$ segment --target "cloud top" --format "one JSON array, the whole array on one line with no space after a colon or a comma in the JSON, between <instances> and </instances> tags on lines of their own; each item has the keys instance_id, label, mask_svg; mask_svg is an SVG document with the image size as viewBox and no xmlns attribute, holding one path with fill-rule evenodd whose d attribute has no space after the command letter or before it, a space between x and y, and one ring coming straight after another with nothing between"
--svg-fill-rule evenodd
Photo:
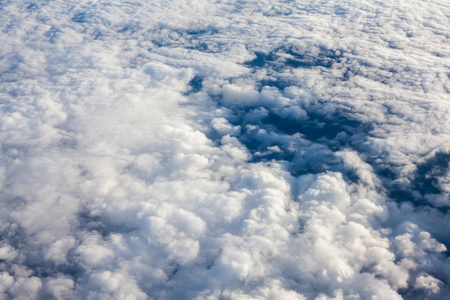
<instances>
[{"instance_id":1,"label":"cloud top","mask_svg":"<svg viewBox=\"0 0 450 300\"><path fill-rule=\"evenodd\" d=\"M448 31L449 6L443 1L421 2L331 1L302 2L268 1L86 2L60 1L33 3L13 0L0 4L0 108L0 298L11 299L302 299L444 299L450 296L448 212L450 156Z\"/></svg>"}]
</instances>

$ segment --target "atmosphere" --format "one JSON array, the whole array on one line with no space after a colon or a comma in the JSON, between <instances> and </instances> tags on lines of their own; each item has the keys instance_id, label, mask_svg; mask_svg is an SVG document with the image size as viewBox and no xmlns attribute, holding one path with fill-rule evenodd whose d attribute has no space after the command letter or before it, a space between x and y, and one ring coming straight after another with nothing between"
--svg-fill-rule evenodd
<instances>
[{"instance_id":1,"label":"atmosphere","mask_svg":"<svg viewBox=\"0 0 450 300\"><path fill-rule=\"evenodd\" d=\"M450 2L446 0L158 0L50 1L0 0L0 299L247 300L450 300Z\"/></svg>"}]
</instances>

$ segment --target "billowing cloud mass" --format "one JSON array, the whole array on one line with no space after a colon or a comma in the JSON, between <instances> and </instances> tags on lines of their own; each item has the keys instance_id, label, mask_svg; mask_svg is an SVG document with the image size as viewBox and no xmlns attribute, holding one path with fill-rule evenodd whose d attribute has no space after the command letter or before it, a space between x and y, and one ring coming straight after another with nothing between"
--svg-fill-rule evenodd
<instances>
[{"instance_id":1,"label":"billowing cloud mass","mask_svg":"<svg viewBox=\"0 0 450 300\"><path fill-rule=\"evenodd\" d=\"M7 0L0 2L0 187L0 299L254 299L343 300L450 299L450 40L450 5L446 0L352 1L348 0L290 1L243 0L153 1L35 1Z\"/></svg>"}]
</instances>

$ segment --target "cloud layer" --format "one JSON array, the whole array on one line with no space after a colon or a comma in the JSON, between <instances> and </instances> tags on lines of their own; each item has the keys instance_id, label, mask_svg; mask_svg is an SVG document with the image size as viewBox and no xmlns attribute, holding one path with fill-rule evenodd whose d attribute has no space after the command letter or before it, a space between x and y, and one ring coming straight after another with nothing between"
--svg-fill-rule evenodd
<instances>
[{"instance_id":1,"label":"cloud layer","mask_svg":"<svg viewBox=\"0 0 450 300\"><path fill-rule=\"evenodd\" d=\"M450 188L449 21L450 7L445 1L302 1L90 1L55 1L43 3L11 0L0 5L0 106L0 145L0 299L443 299L450 296L449 226Z\"/></svg>"}]
</instances>

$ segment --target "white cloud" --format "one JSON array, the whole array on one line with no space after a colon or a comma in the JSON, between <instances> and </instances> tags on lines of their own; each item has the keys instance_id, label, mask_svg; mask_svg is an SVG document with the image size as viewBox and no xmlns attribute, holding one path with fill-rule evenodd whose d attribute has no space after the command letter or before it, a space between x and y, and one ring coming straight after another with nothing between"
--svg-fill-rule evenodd
<instances>
[{"instance_id":1,"label":"white cloud","mask_svg":"<svg viewBox=\"0 0 450 300\"><path fill-rule=\"evenodd\" d=\"M448 230L449 163L448 48L447 7L444 2L328 1L305 2L267 1L170 1L93 3L65 1L32 4L13 0L2 4L0 18L0 108L0 196L0 298L29 299L325 299L444 299L450 295L450 268L446 257L450 241Z\"/></svg>"}]
</instances>

